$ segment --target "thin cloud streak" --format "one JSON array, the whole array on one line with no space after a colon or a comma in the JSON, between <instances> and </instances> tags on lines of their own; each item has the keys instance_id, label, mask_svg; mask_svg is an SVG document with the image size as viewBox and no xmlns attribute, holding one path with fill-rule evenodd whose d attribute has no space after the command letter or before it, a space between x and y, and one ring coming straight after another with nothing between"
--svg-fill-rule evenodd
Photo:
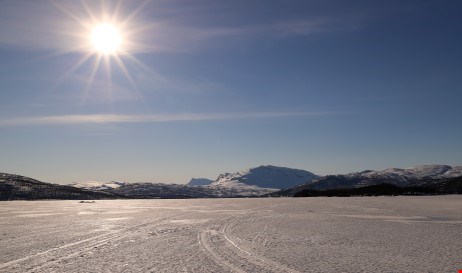
<instances>
[{"instance_id":1,"label":"thin cloud streak","mask_svg":"<svg viewBox=\"0 0 462 273\"><path fill-rule=\"evenodd\" d=\"M203 26L168 20L162 20L139 15L126 30L126 42L130 43L127 53L132 54L155 52L179 52L205 49L212 42L217 42L218 38L232 38L241 37L247 39L256 39L255 36L277 39L296 36L307 36L319 33L334 31L349 31L363 24L364 15L350 14L340 16L327 14L298 19L284 18L271 22L265 21L234 26L227 26L218 22L209 26ZM85 43L88 35L88 29L81 25L99 14L90 15L85 8L85 3L92 3L96 6L99 2L82 1L82 6L72 1L65 1L57 5L52 2L44 3L11 1L3 5L0 11L0 45L5 45L16 48L55 50L62 53L78 52L85 53L88 49ZM136 7L136 3L142 5L142 0L126 6L125 11L129 13ZM18 21L13 18L28 18L27 21Z\"/></svg>"},{"instance_id":2,"label":"thin cloud streak","mask_svg":"<svg viewBox=\"0 0 462 273\"><path fill-rule=\"evenodd\" d=\"M59 115L55 116L27 117L4 119L0 120L0 126L12 126L35 125L64 125L87 124L122 123L151 123L166 122L199 121L207 121L220 120L272 118L306 116L321 116L330 114L334 114L331 112L276 112L272 113L268 112L262 112L260 113L231 113L209 114L167 114L145 115L115 115L111 114L89 115Z\"/></svg>"}]
</instances>

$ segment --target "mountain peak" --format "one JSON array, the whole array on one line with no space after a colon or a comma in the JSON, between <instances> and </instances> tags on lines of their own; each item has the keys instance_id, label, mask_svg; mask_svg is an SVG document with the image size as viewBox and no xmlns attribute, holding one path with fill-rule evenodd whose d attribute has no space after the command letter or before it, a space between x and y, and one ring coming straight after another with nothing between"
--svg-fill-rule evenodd
<instances>
[{"instance_id":1,"label":"mountain peak","mask_svg":"<svg viewBox=\"0 0 462 273\"><path fill-rule=\"evenodd\" d=\"M238 183L265 188L274 188L279 189L291 187L318 178L318 176L310 172L303 170L267 165L262 165L257 167L248 169L234 173L228 173L220 174L217 179L212 185L225 185L231 183Z\"/></svg>"},{"instance_id":2,"label":"mountain peak","mask_svg":"<svg viewBox=\"0 0 462 273\"><path fill-rule=\"evenodd\" d=\"M205 178L193 178L186 184L189 186L204 186L209 185L214 182L213 180Z\"/></svg>"}]
</instances>

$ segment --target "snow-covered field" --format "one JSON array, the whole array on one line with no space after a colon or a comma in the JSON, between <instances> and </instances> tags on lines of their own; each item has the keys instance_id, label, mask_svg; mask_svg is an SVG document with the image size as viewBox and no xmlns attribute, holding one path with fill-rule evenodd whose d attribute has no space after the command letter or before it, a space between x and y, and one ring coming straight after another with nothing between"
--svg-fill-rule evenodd
<instances>
[{"instance_id":1,"label":"snow-covered field","mask_svg":"<svg viewBox=\"0 0 462 273\"><path fill-rule=\"evenodd\" d=\"M429 197L307 198L221 199L169 200L116 200L81 203L77 201L13 201L0 203L0 272L420 272L456 272L462 268L462 196L437 196Z\"/></svg>"}]
</instances>

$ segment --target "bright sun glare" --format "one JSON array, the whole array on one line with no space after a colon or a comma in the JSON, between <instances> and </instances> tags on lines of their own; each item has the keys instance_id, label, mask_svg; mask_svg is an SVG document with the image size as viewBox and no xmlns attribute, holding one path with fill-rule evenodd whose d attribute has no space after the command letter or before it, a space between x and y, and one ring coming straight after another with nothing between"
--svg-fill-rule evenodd
<instances>
[{"instance_id":1,"label":"bright sun glare","mask_svg":"<svg viewBox=\"0 0 462 273\"><path fill-rule=\"evenodd\" d=\"M122 72L134 91L138 91L135 81L130 73L130 69L142 69L144 73L151 73L151 70L147 67L132 54L144 46L136 42L136 36L146 28L140 28L139 23L137 20L139 13L143 11L143 7L148 4L149 0L145 0L141 5L137 6L130 12L124 9L123 3L129 3L122 0L98 0L62 1L56 1L52 0L53 5L77 23L80 29L75 36L77 44L74 48L70 48L67 52L77 52L82 53L81 58L62 76L61 81L79 69L85 67L87 63L92 62L91 67L85 75L87 78L84 92L86 96L90 88L97 79L100 84L105 81L106 87L102 89L111 91L113 88L113 74ZM77 5L70 5L76 1Z\"/></svg>"},{"instance_id":2,"label":"bright sun glare","mask_svg":"<svg viewBox=\"0 0 462 273\"><path fill-rule=\"evenodd\" d=\"M122 40L120 33L116 27L112 25L108 24L100 24L95 26L92 30L91 35L91 43L95 51L100 54L109 55L117 53L120 49Z\"/></svg>"}]
</instances>

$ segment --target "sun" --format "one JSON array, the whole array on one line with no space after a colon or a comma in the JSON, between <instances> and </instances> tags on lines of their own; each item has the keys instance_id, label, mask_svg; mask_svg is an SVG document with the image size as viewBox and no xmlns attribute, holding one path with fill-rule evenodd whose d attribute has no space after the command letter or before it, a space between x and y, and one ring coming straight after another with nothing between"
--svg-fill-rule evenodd
<instances>
[{"instance_id":1,"label":"sun","mask_svg":"<svg viewBox=\"0 0 462 273\"><path fill-rule=\"evenodd\" d=\"M90 41L93 49L96 53L104 55L110 55L117 54L121 50L122 40L121 34L115 25L104 23L100 24L97 24L92 28L90 37Z\"/></svg>"},{"instance_id":2,"label":"sun","mask_svg":"<svg viewBox=\"0 0 462 273\"><path fill-rule=\"evenodd\" d=\"M150 0L146 0L138 5L126 4L130 1L118 0L96 0L62 1L50 0L54 6L64 14L69 20L65 25L74 26L70 29L62 29L66 38L71 37L74 44L66 50L55 54L60 55L66 53L77 53L81 55L58 80L59 84L73 74L86 78L83 92L85 97L90 89L95 90L94 84L104 84L105 88L97 88L98 92L105 90L110 94L112 89L116 87L115 83L125 86L129 84L134 92L139 92L133 73L142 74L150 74L154 72L134 55L144 51L148 46L141 41L152 28L151 24L142 23L140 14L144 11L144 7L149 4Z\"/></svg>"}]
</instances>

